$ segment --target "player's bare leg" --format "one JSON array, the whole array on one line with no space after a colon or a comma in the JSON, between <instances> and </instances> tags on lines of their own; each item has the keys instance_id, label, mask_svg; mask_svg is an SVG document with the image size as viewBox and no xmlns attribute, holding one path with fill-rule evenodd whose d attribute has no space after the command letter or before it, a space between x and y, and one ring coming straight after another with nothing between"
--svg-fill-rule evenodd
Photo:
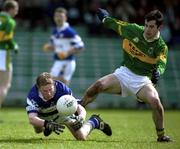
<instances>
[{"instance_id":1,"label":"player's bare leg","mask_svg":"<svg viewBox=\"0 0 180 149\"><path fill-rule=\"evenodd\" d=\"M152 114L153 120L156 128L158 139L161 139L162 137L162 140L159 141L167 141L167 142L171 140L170 139L168 136L165 136L164 125L164 109L162 105L157 91L152 84L149 84L145 86L138 92L137 97L143 101L149 103L153 111ZM163 136L168 138L164 138L166 140L163 140Z\"/></svg>"},{"instance_id":2,"label":"player's bare leg","mask_svg":"<svg viewBox=\"0 0 180 149\"><path fill-rule=\"evenodd\" d=\"M87 139L91 132L92 131L95 129L102 131L105 135L110 136L112 135L112 130L109 124L107 123L103 120L102 119L99 115L93 114L89 119L88 121L84 123L82 127L78 130L73 130L73 128L71 126L67 125L67 126L71 132L74 137L78 140L79 140L83 141Z\"/></svg>"},{"instance_id":3,"label":"player's bare leg","mask_svg":"<svg viewBox=\"0 0 180 149\"><path fill-rule=\"evenodd\" d=\"M10 71L0 71L1 80L0 83L0 109L1 107L1 106L3 102L3 101L6 96L11 85L12 75L11 69Z\"/></svg>"},{"instance_id":4,"label":"player's bare leg","mask_svg":"<svg viewBox=\"0 0 180 149\"><path fill-rule=\"evenodd\" d=\"M98 95L98 94L102 92L106 93L119 94L121 93L121 87L119 81L114 74L110 74L108 75L103 77L98 80L89 87L86 91L83 97L82 96L82 100L81 104L82 106L86 106L87 104L92 102Z\"/></svg>"}]
</instances>

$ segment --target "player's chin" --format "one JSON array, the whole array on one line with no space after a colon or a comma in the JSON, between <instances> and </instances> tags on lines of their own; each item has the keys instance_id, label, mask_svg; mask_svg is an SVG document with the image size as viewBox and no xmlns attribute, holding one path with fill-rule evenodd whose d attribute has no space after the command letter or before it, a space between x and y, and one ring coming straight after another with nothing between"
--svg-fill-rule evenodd
<instances>
[{"instance_id":1,"label":"player's chin","mask_svg":"<svg viewBox=\"0 0 180 149\"><path fill-rule=\"evenodd\" d=\"M145 37L148 39L152 39L153 36L151 35L153 34L147 33L146 32Z\"/></svg>"},{"instance_id":2,"label":"player's chin","mask_svg":"<svg viewBox=\"0 0 180 149\"><path fill-rule=\"evenodd\" d=\"M52 99L54 97L52 96L46 96L45 99L48 100Z\"/></svg>"}]
</instances>

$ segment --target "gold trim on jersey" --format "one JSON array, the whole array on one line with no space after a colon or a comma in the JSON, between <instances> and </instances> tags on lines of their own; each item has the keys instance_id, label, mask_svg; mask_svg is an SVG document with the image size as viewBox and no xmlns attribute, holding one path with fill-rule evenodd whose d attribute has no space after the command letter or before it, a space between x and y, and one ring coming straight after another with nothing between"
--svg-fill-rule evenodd
<instances>
[{"instance_id":1,"label":"gold trim on jersey","mask_svg":"<svg viewBox=\"0 0 180 149\"><path fill-rule=\"evenodd\" d=\"M7 34L3 31L0 31L0 41L4 41L9 40L13 38L13 32L9 34Z\"/></svg>"},{"instance_id":2,"label":"gold trim on jersey","mask_svg":"<svg viewBox=\"0 0 180 149\"><path fill-rule=\"evenodd\" d=\"M117 23L119 25L118 30L120 35L122 35L121 26L124 26L128 24L127 22L122 21L118 20Z\"/></svg>"},{"instance_id":3,"label":"gold trim on jersey","mask_svg":"<svg viewBox=\"0 0 180 149\"><path fill-rule=\"evenodd\" d=\"M137 58L138 59L143 62L151 64L156 64L159 59L161 56L159 56L156 58L152 58L145 54L141 51L131 42L127 39L124 39L123 42L123 48L127 53L133 57Z\"/></svg>"},{"instance_id":4,"label":"gold trim on jersey","mask_svg":"<svg viewBox=\"0 0 180 149\"><path fill-rule=\"evenodd\" d=\"M167 61L167 55L166 54L168 49L167 46L163 49L163 51L160 55L160 60L164 62L165 64Z\"/></svg>"}]
</instances>

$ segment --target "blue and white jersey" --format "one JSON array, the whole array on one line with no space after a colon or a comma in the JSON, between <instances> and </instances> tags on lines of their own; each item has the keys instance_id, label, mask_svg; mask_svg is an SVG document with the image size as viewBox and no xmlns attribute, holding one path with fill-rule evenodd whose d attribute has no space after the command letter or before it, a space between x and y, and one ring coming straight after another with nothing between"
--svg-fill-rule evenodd
<instances>
[{"instance_id":1,"label":"blue and white jersey","mask_svg":"<svg viewBox=\"0 0 180 149\"><path fill-rule=\"evenodd\" d=\"M59 60L59 59L56 53L63 51L66 51L72 48L76 48L77 50L83 48L84 48L84 44L80 37L72 27L66 22L62 27L55 27L53 30L50 40L50 44L52 44L54 46L55 50L55 57L54 55L55 60ZM64 60L70 60L74 59L74 55L71 55L69 56Z\"/></svg>"},{"instance_id":2,"label":"blue and white jersey","mask_svg":"<svg viewBox=\"0 0 180 149\"><path fill-rule=\"evenodd\" d=\"M62 96L68 94L72 95L72 92L70 88L64 84L58 81L54 81L56 90L56 92L54 96L51 100L47 101L44 99L43 99L42 95L39 91L36 85L33 86L30 91L27 97L27 102L26 109L27 113L37 113L40 118L47 120L51 120L57 117L58 116L58 112L56 108L56 104L58 99Z\"/></svg>"}]
</instances>

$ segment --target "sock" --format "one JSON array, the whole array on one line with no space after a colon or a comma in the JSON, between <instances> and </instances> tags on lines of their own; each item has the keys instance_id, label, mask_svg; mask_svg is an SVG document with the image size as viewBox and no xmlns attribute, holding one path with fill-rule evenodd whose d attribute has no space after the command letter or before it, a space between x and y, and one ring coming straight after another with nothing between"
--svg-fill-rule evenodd
<instances>
[{"instance_id":1,"label":"sock","mask_svg":"<svg viewBox=\"0 0 180 149\"><path fill-rule=\"evenodd\" d=\"M95 118L93 117L88 120L88 121L92 126L94 128L98 129L100 124L98 120Z\"/></svg>"},{"instance_id":2,"label":"sock","mask_svg":"<svg viewBox=\"0 0 180 149\"><path fill-rule=\"evenodd\" d=\"M164 136L165 132L164 128L160 129L157 129L156 127L157 136L160 137Z\"/></svg>"}]
</instances>

